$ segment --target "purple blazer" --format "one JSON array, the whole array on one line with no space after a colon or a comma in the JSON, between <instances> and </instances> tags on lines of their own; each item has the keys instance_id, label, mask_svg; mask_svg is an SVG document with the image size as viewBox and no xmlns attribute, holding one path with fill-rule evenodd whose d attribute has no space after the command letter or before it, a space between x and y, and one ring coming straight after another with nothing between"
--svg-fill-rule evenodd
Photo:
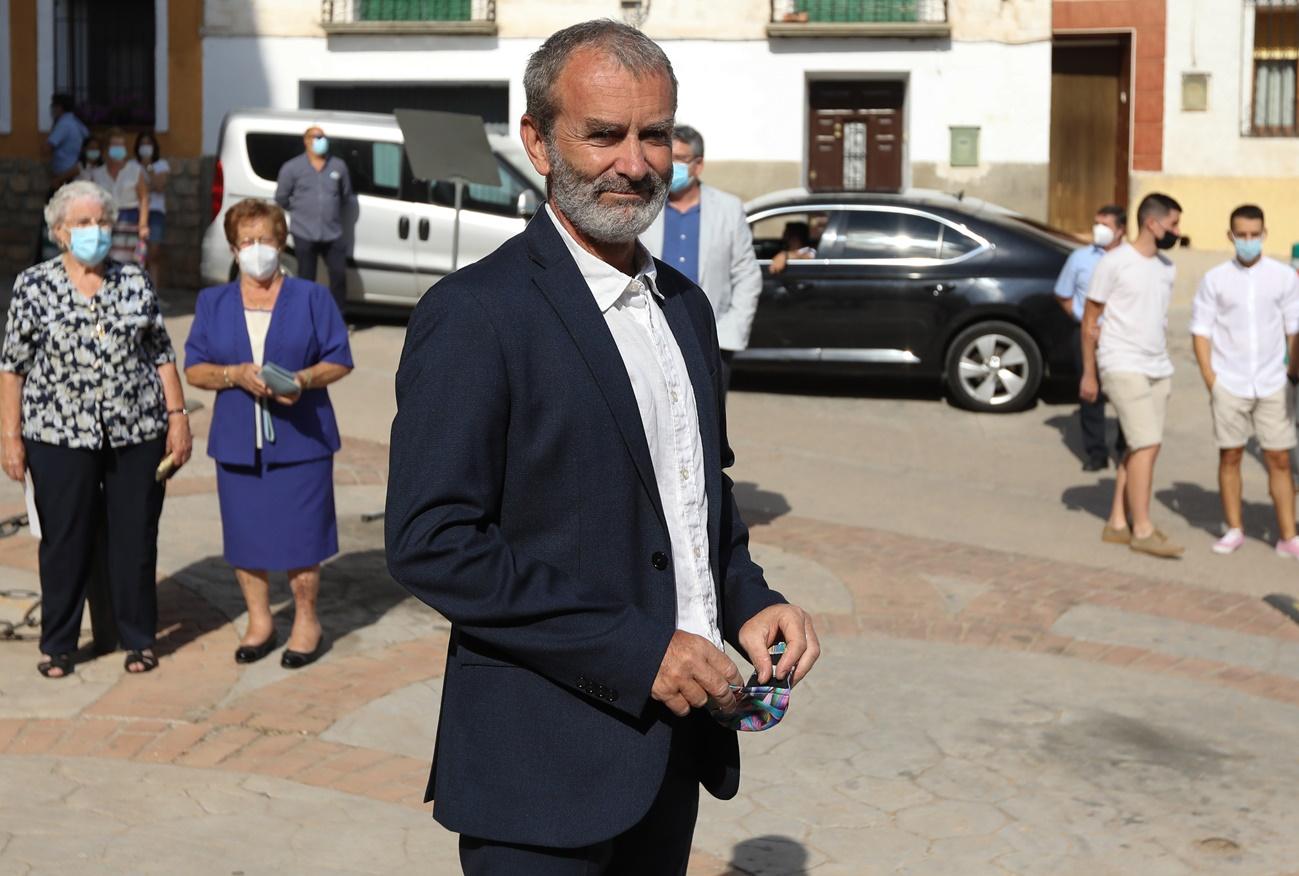
<instances>
[{"instance_id":1,"label":"purple blazer","mask_svg":"<svg viewBox=\"0 0 1299 876\"><path fill-rule=\"evenodd\" d=\"M295 277L286 277L274 305L263 358L295 372L323 361L353 367L346 326L327 288ZM253 361L238 281L204 289L198 296L195 316L185 346L185 367L206 363L224 366ZM262 461L270 465L299 462L331 456L342 444L327 389L306 389L297 403L288 407L269 400L267 407L274 421L276 442L263 442ZM254 398L246 391L238 387L218 391L208 438L208 455L220 463L251 466L256 462Z\"/></svg>"}]
</instances>

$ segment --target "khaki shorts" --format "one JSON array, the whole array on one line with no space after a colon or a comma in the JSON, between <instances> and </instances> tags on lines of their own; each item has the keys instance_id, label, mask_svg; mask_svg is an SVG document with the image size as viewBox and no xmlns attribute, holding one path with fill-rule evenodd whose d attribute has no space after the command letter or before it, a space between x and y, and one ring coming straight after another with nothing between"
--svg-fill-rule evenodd
<instances>
[{"instance_id":1,"label":"khaki shorts","mask_svg":"<svg viewBox=\"0 0 1299 876\"><path fill-rule=\"evenodd\" d=\"M1171 392L1171 378L1152 378L1144 374L1135 372L1106 372L1101 374L1101 386L1107 398L1116 410L1129 449L1134 450L1161 444L1168 398Z\"/></svg>"},{"instance_id":2,"label":"khaki shorts","mask_svg":"<svg viewBox=\"0 0 1299 876\"><path fill-rule=\"evenodd\" d=\"M1266 450L1288 450L1296 446L1296 430L1290 415L1285 388L1263 398L1241 398L1222 388L1220 382L1215 382L1211 393L1211 405L1216 443L1220 449L1243 448L1252 434L1257 437L1261 447Z\"/></svg>"}]
</instances>

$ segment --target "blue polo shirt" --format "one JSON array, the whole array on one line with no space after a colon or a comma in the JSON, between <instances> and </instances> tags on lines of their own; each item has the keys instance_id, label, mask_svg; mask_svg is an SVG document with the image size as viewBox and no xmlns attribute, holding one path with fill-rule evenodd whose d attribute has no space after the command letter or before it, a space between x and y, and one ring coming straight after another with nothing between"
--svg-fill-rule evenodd
<instances>
[{"instance_id":1,"label":"blue polo shirt","mask_svg":"<svg viewBox=\"0 0 1299 876\"><path fill-rule=\"evenodd\" d=\"M1104 256L1106 251L1094 244L1076 250L1069 256L1055 286L1055 293L1058 298L1072 300L1072 307L1074 318L1081 323L1083 315L1086 297L1092 274L1099 260Z\"/></svg>"},{"instance_id":2,"label":"blue polo shirt","mask_svg":"<svg viewBox=\"0 0 1299 876\"><path fill-rule=\"evenodd\" d=\"M64 111L54 123L47 140L53 151L50 169L57 175L67 172L78 162L83 144L89 133L85 125L72 112Z\"/></svg>"},{"instance_id":3,"label":"blue polo shirt","mask_svg":"<svg viewBox=\"0 0 1299 876\"><path fill-rule=\"evenodd\" d=\"M700 207L698 203L683 213L677 210L669 204L664 207L664 239L662 260L697 284L699 280L699 253Z\"/></svg>"}]
</instances>

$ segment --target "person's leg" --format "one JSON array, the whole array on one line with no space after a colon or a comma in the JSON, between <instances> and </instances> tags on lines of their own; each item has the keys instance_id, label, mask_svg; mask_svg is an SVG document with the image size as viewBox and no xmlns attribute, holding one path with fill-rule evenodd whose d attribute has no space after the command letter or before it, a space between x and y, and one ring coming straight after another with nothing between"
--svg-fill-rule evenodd
<instances>
[{"instance_id":1,"label":"person's leg","mask_svg":"<svg viewBox=\"0 0 1299 876\"><path fill-rule=\"evenodd\" d=\"M1128 455L1125 449L1116 466L1116 474L1115 485L1107 525L1114 530L1122 531L1128 529L1129 521L1127 501L1128 465Z\"/></svg>"},{"instance_id":2,"label":"person's leg","mask_svg":"<svg viewBox=\"0 0 1299 876\"><path fill-rule=\"evenodd\" d=\"M1225 523L1229 529L1243 529L1241 507L1242 501L1241 463L1244 453L1244 447L1234 448L1220 448L1219 453L1218 481L1220 492L1220 499Z\"/></svg>"},{"instance_id":3,"label":"person's leg","mask_svg":"<svg viewBox=\"0 0 1299 876\"><path fill-rule=\"evenodd\" d=\"M1133 535L1138 539L1148 538L1155 529L1150 517L1150 506L1155 463L1160 449L1159 443L1130 451L1127 459L1126 472L1127 476L1126 491Z\"/></svg>"},{"instance_id":4,"label":"person's leg","mask_svg":"<svg viewBox=\"0 0 1299 876\"><path fill-rule=\"evenodd\" d=\"M235 568L235 574L246 604L248 616L248 623L245 633L240 642L241 646L254 647L264 644L274 633L274 622L270 607L269 584L269 576L265 570L254 570Z\"/></svg>"},{"instance_id":5,"label":"person's leg","mask_svg":"<svg viewBox=\"0 0 1299 876\"><path fill-rule=\"evenodd\" d=\"M26 440L25 446L42 536L38 550L42 602L40 651L48 656L76 652L83 613L85 588L93 567L96 533L102 517L86 511L97 507L100 488L100 464L95 451L68 448ZM59 670L51 670L52 675L60 675Z\"/></svg>"},{"instance_id":6,"label":"person's leg","mask_svg":"<svg viewBox=\"0 0 1299 876\"><path fill-rule=\"evenodd\" d=\"M316 608L320 585L320 565L290 571L290 586L295 600L295 613L292 630L287 643L288 650L304 653L312 653L319 644L323 632L317 615Z\"/></svg>"},{"instance_id":7,"label":"person's leg","mask_svg":"<svg viewBox=\"0 0 1299 876\"><path fill-rule=\"evenodd\" d=\"M150 235L148 243L148 272L161 301L161 286L163 278L162 263L162 246L165 229L165 212L150 209L149 216Z\"/></svg>"},{"instance_id":8,"label":"person's leg","mask_svg":"<svg viewBox=\"0 0 1299 876\"><path fill-rule=\"evenodd\" d=\"M157 632L157 551L158 525L166 488L154 478L156 470L165 453L165 439L159 438L118 449L106 448L101 451L104 459L104 499L106 515L108 574L114 612L123 650L151 652Z\"/></svg>"},{"instance_id":9,"label":"person's leg","mask_svg":"<svg viewBox=\"0 0 1299 876\"><path fill-rule=\"evenodd\" d=\"M1108 461L1108 452L1105 431L1104 404L1103 396L1099 396L1095 402L1080 401L1079 418L1083 446L1085 469L1101 469ZM1074 362L1079 375L1082 371L1081 340L1081 330L1079 326L1073 333L1073 346Z\"/></svg>"},{"instance_id":10,"label":"person's leg","mask_svg":"<svg viewBox=\"0 0 1299 876\"><path fill-rule=\"evenodd\" d=\"M648 812L636 825L613 840L613 858L607 872L619 876L685 876L698 812L700 788L698 774L699 742L693 716L675 722L671 751L663 782Z\"/></svg>"},{"instance_id":11,"label":"person's leg","mask_svg":"<svg viewBox=\"0 0 1299 876\"><path fill-rule=\"evenodd\" d=\"M459 839L459 853L462 871L467 876L512 876L517 873L532 876L596 876L608 872L612 876L616 871L606 871L612 848L612 841L574 849L558 849L505 843L462 835Z\"/></svg>"},{"instance_id":12,"label":"person's leg","mask_svg":"<svg viewBox=\"0 0 1299 876\"><path fill-rule=\"evenodd\" d=\"M1281 450L1265 450L1264 454L1269 474L1269 487L1278 523L1279 540L1288 541L1296 536L1295 496L1294 482L1290 470L1290 456L1288 448Z\"/></svg>"},{"instance_id":13,"label":"person's leg","mask_svg":"<svg viewBox=\"0 0 1299 876\"><path fill-rule=\"evenodd\" d=\"M294 237L294 250L297 261L297 276L314 283L317 276L317 264L322 244L314 241L299 239Z\"/></svg>"},{"instance_id":14,"label":"person's leg","mask_svg":"<svg viewBox=\"0 0 1299 876\"><path fill-rule=\"evenodd\" d=\"M343 237L335 240L322 244L327 271L329 289L341 314L345 316L347 312L346 261L347 255L346 244Z\"/></svg>"}]
</instances>

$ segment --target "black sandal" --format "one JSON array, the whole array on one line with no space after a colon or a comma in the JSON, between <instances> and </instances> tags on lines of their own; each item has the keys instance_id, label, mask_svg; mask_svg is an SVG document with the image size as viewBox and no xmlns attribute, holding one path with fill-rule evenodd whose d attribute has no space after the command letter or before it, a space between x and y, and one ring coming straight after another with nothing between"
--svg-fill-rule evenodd
<instances>
[{"instance_id":1,"label":"black sandal","mask_svg":"<svg viewBox=\"0 0 1299 876\"><path fill-rule=\"evenodd\" d=\"M152 654L146 654L141 651L131 651L127 653L124 664L125 671L129 674L143 674L151 671L156 668L159 664L158 658ZM132 670L130 667L134 664L139 664L144 668L137 670Z\"/></svg>"},{"instance_id":2,"label":"black sandal","mask_svg":"<svg viewBox=\"0 0 1299 876\"><path fill-rule=\"evenodd\" d=\"M58 679L65 678L74 673L72 654L65 653L56 655L47 655L47 659L38 664L38 670L43 677L50 679ZM59 670L61 674L57 675L50 674L53 669Z\"/></svg>"}]
</instances>

